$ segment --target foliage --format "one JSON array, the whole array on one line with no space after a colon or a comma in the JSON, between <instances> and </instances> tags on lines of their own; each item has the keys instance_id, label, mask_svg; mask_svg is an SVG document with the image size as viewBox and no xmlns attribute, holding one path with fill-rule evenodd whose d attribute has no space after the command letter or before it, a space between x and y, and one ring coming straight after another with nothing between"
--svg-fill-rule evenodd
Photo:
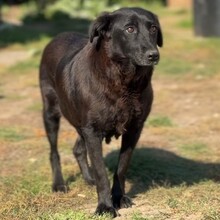
<instances>
[{"instance_id":1,"label":"foliage","mask_svg":"<svg viewBox=\"0 0 220 220\"><path fill-rule=\"evenodd\" d=\"M43 12L46 8L48 5L53 4L58 0L35 0L36 3L38 8L39 12Z\"/></svg>"}]
</instances>

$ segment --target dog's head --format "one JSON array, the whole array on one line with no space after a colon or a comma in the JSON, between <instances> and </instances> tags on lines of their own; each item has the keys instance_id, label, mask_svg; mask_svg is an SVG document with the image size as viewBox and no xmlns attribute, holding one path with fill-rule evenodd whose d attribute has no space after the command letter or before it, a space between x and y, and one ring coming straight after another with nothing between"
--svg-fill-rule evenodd
<instances>
[{"instance_id":1,"label":"dog's head","mask_svg":"<svg viewBox=\"0 0 220 220\"><path fill-rule=\"evenodd\" d=\"M109 46L108 47L108 52L111 59L122 60L127 60L131 61L134 65L143 66L151 66L158 63L159 59L159 52L157 46L162 47L163 41L162 33L158 19L156 15L149 11L139 8L123 8L118 10L111 13L104 13L95 20L91 26L90 31L90 42L95 44L98 51L102 42L103 41L107 41Z\"/></svg>"}]
</instances>

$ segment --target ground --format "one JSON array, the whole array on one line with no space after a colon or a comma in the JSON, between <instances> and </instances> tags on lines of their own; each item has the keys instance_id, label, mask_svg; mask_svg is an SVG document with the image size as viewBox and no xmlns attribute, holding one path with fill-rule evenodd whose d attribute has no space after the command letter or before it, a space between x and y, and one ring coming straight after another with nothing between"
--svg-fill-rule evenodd
<instances>
[{"instance_id":1,"label":"ground","mask_svg":"<svg viewBox=\"0 0 220 220\"><path fill-rule=\"evenodd\" d=\"M220 66L217 57L219 53L216 47L220 45L218 39L208 40L194 37L192 30L184 27L184 19L188 20L189 12L179 11L169 12L162 12L161 25L164 30L164 48L161 48L161 64L156 66L153 78L154 102L151 114L145 126L133 157L127 178L126 190L135 203L132 208L119 210L120 216L115 219L159 219L180 220L220 219L220 145L220 104L219 100L220 94ZM41 100L38 83L38 66L41 52L45 42L36 53L38 46L35 42L31 47L15 44L0 49L0 142L0 219L98 219L98 217L91 217L96 207L96 195L95 188L87 186L79 173L79 169L72 155L72 147L76 138L76 133L63 118L59 141L63 170L65 177L70 184L70 192L66 194L54 194L50 192L51 176L49 161L49 147L44 132L41 114ZM104 145L104 156L110 179L112 176L121 140L115 141L108 145ZM109 219L105 215L102 219ZM32 63L29 67L28 63Z\"/></svg>"}]
</instances>

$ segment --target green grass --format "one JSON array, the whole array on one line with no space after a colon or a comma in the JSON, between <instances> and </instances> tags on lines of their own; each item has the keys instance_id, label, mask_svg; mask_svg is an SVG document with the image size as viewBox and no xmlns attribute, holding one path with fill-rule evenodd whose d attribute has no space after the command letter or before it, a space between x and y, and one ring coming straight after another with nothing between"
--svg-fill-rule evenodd
<instances>
[{"instance_id":1,"label":"green grass","mask_svg":"<svg viewBox=\"0 0 220 220\"><path fill-rule=\"evenodd\" d=\"M29 106L28 109L29 111L40 112L41 112L42 108L42 103L41 102L39 103L35 103Z\"/></svg>"},{"instance_id":2,"label":"green grass","mask_svg":"<svg viewBox=\"0 0 220 220\"><path fill-rule=\"evenodd\" d=\"M179 18L176 24L176 28L186 29L190 29L193 30L193 12L190 10L185 9L182 9L174 11L175 15L177 15Z\"/></svg>"},{"instance_id":3,"label":"green grass","mask_svg":"<svg viewBox=\"0 0 220 220\"><path fill-rule=\"evenodd\" d=\"M66 210L65 212L61 213L58 212L58 213L43 214L36 219L43 220L65 220L69 219L69 220L73 219L80 220L84 220L88 218L85 214L86 213L76 212L75 212L71 210Z\"/></svg>"},{"instance_id":4,"label":"green grass","mask_svg":"<svg viewBox=\"0 0 220 220\"><path fill-rule=\"evenodd\" d=\"M188 63L181 59L175 58L162 58L160 62L159 68L158 68L161 73L176 75L181 75L186 74L190 72L193 66L191 63Z\"/></svg>"},{"instance_id":5,"label":"green grass","mask_svg":"<svg viewBox=\"0 0 220 220\"><path fill-rule=\"evenodd\" d=\"M16 73L20 75L20 74L24 74L28 73L32 70L33 72L33 68L34 69L38 70L39 66L39 57L38 59L36 58L31 58L26 61L20 62L10 67L9 70L12 73Z\"/></svg>"},{"instance_id":6,"label":"green grass","mask_svg":"<svg viewBox=\"0 0 220 220\"><path fill-rule=\"evenodd\" d=\"M113 218L109 217L111 216L105 215L99 217L94 215L95 216L90 216L86 214L83 212L78 212L70 210L66 210L65 212L52 213L48 214L43 214L43 215L38 217L37 219L40 220L109 220Z\"/></svg>"},{"instance_id":7,"label":"green grass","mask_svg":"<svg viewBox=\"0 0 220 220\"><path fill-rule=\"evenodd\" d=\"M196 75L211 76L216 75L219 71L219 63L217 57L220 55L218 51L214 49L219 46L220 41L216 41L213 46L213 42L209 40L208 41L204 40L202 47L200 40L199 40L193 44L189 43L188 46L186 41L186 46L184 44L178 48L178 50L174 52L174 55L165 55L167 54L162 55L160 62L156 68L157 73L180 77L185 76L191 74ZM200 58L199 55L200 53L204 53L208 54L203 56L208 58ZM188 57L185 51L188 47ZM208 57L212 55L212 58Z\"/></svg>"},{"instance_id":8,"label":"green grass","mask_svg":"<svg viewBox=\"0 0 220 220\"><path fill-rule=\"evenodd\" d=\"M170 208L175 209L173 208L178 208L178 200L175 198L172 197L168 199L167 203Z\"/></svg>"},{"instance_id":9,"label":"green grass","mask_svg":"<svg viewBox=\"0 0 220 220\"><path fill-rule=\"evenodd\" d=\"M193 26L193 22L192 18L190 19L185 19L179 22L178 21L177 27L178 27L182 28L187 29L191 28L192 30Z\"/></svg>"},{"instance_id":10,"label":"green grass","mask_svg":"<svg viewBox=\"0 0 220 220\"><path fill-rule=\"evenodd\" d=\"M92 219L97 220L107 220L111 219L109 215L97 216L87 213L83 211L82 207L78 210L82 204L79 200L79 198L73 195L60 193L50 193L50 183L48 180L48 175L43 175L36 172L30 173L31 169L25 169L28 174L24 173L23 177L16 177L0 178L0 185L4 191L0 192L0 199L5 204L0 207L0 219L12 219L16 218L21 219L42 219L49 220L47 219L55 220L88 220ZM78 194L81 191L77 190Z\"/></svg>"},{"instance_id":11,"label":"green grass","mask_svg":"<svg viewBox=\"0 0 220 220\"><path fill-rule=\"evenodd\" d=\"M26 137L21 130L22 129L14 128L0 128L0 140L2 140L10 142L15 142L24 140Z\"/></svg>"},{"instance_id":12,"label":"green grass","mask_svg":"<svg viewBox=\"0 0 220 220\"><path fill-rule=\"evenodd\" d=\"M213 210L212 209L209 213L205 214L202 220L219 220L220 219L220 215L219 211Z\"/></svg>"},{"instance_id":13,"label":"green grass","mask_svg":"<svg viewBox=\"0 0 220 220\"><path fill-rule=\"evenodd\" d=\"M133 213L133 214L131 218L131 220L150 220L150 218L143 217L143 216L140 212L137 212Z\"/></svg>"},{"instance_id":14,"label":"green grass","mask_svg":"<svg viewBox=\"0 0 220 220\"><path fill-rule=\"evenodd\" d=\"M173 123L169 117L165 116L159 116L155 117L150 117L147 123L147 125L154 127L172 127L173 125Z\"/></svg>"},{"instance_id":15,"label":"green grass","mask_svg":"<svg viewBox=\"0 0 220 220\"><path fill-rule=\"evenodd\" d=\"M210 151L210 150L206 144L202 143L194 142L195 143L191 143L185 144L180 146L179 149L182 154L186 156L196 156L208 154L212 153Z\"/></svg>"}]
</instances>

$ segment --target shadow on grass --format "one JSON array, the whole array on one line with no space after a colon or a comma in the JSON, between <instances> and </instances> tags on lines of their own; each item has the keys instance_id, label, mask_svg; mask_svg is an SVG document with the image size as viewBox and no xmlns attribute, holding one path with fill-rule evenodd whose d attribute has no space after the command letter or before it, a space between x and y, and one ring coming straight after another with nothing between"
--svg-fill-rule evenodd
<instances>
[{"instance_id":1,"label":"shadow on grass","mask_svg":"<svg viewBox=\"0 0 220 220\"><path fill-rule=\"evenodd\" d=\"M39 40L43 37L52 37L61 32L70 31L81 32L79 33L87 34L89 25L91 21L87 19L79 18L72 18L67 14L60 11L56 11L50 19L45 18L43 14L30 14L23 18L23 24L20 26L9 24L4 24L0 25L4 28L0 28L0 49L14 43L20 43L24 44L33 41Z\"/></svg>"},{"instance_id":2,"label":"shadow on grass","mask_svg":"<svg viewBox=\"0 0 220 220\"><path fill-rule=\"evenodd\" d=\"M170 187L183 184L190 185L206 180L220 181L220 164L210 163L205 163L192 160L181 157L171 152L160 149L154 148L137 148L134 153L128 171L126 180L132 183L132 186L128 194L133 197L137 194L147 191L151 187L157 185L162 186L166 186ZM114 151L105 156L105 162L109 170L114 173L117 162L119 151Z\"/></svg>"}]
</instances>

